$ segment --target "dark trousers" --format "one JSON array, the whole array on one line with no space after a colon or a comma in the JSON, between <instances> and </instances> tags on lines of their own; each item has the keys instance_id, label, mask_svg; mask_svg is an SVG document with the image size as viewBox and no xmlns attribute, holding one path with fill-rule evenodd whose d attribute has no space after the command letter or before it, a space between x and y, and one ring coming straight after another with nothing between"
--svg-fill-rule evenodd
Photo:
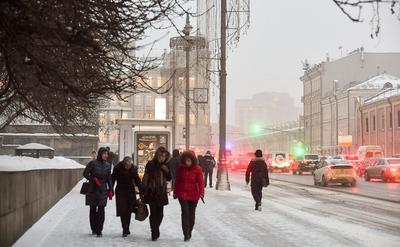
<instances>
[{"instance_id":1,"label":"dark trousers","mask_svg":"<svg viewBox=\"0 0 400 247\"><path fill-rule=\"evenodd\" d=\"M129 226L130 226L131 217L131 213L123 215L120 216L122 228L123 230L123 234L130 234Z\"/></svg>"},{"instance_id":2,"label":"dark trousers","mask_svg":"<svg viewBox=\"0 0 400 247\"><path fill-rule=\"evenodd\" d=\"M105 207L103 206L90 206L90 213L89 217L90 221L90 226L93 233L100 234L102 233L105 217Z\"/></svg>"},{"instance_id":3,"label":"dark trousers","mask_svg":"<svg viewBox=\"0 0 400 247\"><path fill-rule=\"evenodd\" d=\"M263 187L261 186L251 186L251 192L257 207L261 205L262 195L262 191Z\"/></svg>"},{"instance_id":4,"label":"dark trousers","mask_svg":"<svg viewBox=\"0 0 400 247\"><path fill-rule=\"evenodd\" d=\"M207 178L209 177L209 185L211 188L213 183L212 182L213 169L208 169L210 170L205 170L204 175L204 186L207 187L207 180L208 180Z\"/></svg>"},{"instance_id":5,"label":"dark trousers","mask_svg":"<svg viewBox=\"0 0 400 247\"><path fill-rule=\"evenodd\" d=\"M164 206L162 205L153 204L149 204L150 210L150 217L149 217L151 232L152 232L152 236L158 238L160 234L159 229L160 226L163 218L163 214Z\"/></svg>"},{"instance_id":6,"label":"dark trousers","mask_svg":"<svg viewBox=\"0 0 400 247\"><path fill-rule=\"evenodd\" d=\"M181 213L182 227L183 233L185 238L190 238L195 222L195 214L198 201L188 201L180 199L179 200L181 207Z\"/></svg>"}]
</instances>

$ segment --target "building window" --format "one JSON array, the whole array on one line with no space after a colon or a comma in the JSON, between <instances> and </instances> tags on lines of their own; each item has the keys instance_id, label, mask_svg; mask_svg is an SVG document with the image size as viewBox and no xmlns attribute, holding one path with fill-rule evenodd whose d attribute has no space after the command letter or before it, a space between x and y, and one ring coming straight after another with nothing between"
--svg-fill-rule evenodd
<instances>
[{"instance_id":1,"label":"building window","mask_svg":"<svg viewBox=\"0 0 400 247\"><path fill-rule=\"evenodd\" d=\"M141 95L135 95L134 98L134 102L135 106L139 106L142 105L142 99Z\"/></svg>"},{"instance_id":2,"label":"building window","mask_svg":"<svg viewBox=\"0 0 400 247\"><path fill-rule=\"evenodd\" d=\"M147 78L147 85L152 86L154 85L152 84L153 82L152 78L153 79L151 76Z\"/></svg>"},{"instance_id":3,"label":"building window","mask_svg":"<svg viewBox=\"0 0 400 247\"><path fill-rule=\"evenodd\" d=\"M184 114L179 114L178 117L178 123L182 125L184 124Z\"/></svg>"},{"instance_id":4,"label":"building window","mask_svg":"<svg viewBox=\"0 0 400 247\"><path fill-rule=\"evenodd\" d=\"M189 81L190 88L194 88L195 86L195 78L193 77L191 77L190 76Z\"/></svg>"},{"instance_id":5,"label":"building window","mask_svg":"<svg viewBox=\"0 0 400 247\"><path fill-rule=\"evenodd\" d=\"M376 120L374 115L373 117L373 131L377 130L376 129Z\"/></svg>"},{"instance_id":6,"label":"building window","mask_svg":"<svg viewBox=\"0 0 400 247\"><path fill-rule=\"evenodd\" d=\"M397 114L397 127L400 127L400 111L398 111Z\"/></svg>"},{"instance_id":7,"label":"building window","mask_svg":"<svg viewBox=\"0 0 400 247\"><path fill-rule=\"evenodd\" d=\"M190 123L191 125L195 125L196 121L196 119L194 114L190 114Z\"/></svg>"},{"instance_id":8,"label":"building window","mask_svg":"<svg viewBox=\"0 0 400 247\"><path fill-rule=\"evenodd\" d=\"M392 124L393 120L392 112L390 112L389 115L389 128L392 128Z\"/></svg>"},{"instance_id":9,"label":"building window","mask_svg":"<svg viewBox=\"0 0 400 247\"><path fill-rule=\"evenodd\" d=\"M383 114L381 120L382 120L381 123L381 129L384 130L385 128L385 119Z\"/></svg>"},{"instance_id":10,"label":"building window","mask_svg":"<svg viewBox=\"0 0 400 247\"><path fill-rule=\"evenodd\" d=\"M162 78L161 77L157 77L157 86L159 89L162 85Z\"/></svg>"},{"instance_id":11,"label":"building window","mask_svg":"<svg viewBox=\"0 0 400 247\"><path fill-rule=\"evenodd\" d=\"M146 100L145 104L146 102L146 106L151 106L152 104L152 96L148 95L146 95L145 102Z\"/></svg>"},{"instance_id":12,"label":"building window","mask_svg":"<svg viewBox=\"0 0 400 247\"><path fill-rule=\"evenodd\" d=\"M367 116L366 121L366 131L368 134L369 130L369 120Z\"/></svg>"}]
</instances>

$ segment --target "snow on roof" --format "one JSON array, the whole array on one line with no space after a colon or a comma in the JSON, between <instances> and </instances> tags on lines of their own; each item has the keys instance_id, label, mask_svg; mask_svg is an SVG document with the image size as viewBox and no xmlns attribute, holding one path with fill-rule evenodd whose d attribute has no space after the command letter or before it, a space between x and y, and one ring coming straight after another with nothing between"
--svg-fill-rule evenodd
<instances>
[{"instance_id":1,"label":"snow on roof","mask_svg":"<svg viewBox=\"0 0 400 247\"><path fill-rule=\"evenodd\" d=\"M378 101L384 99L386 99L393 96L399 96L400 94L400 89L395 89L389 90L389 89L379 93L378 94L366 99L365 102L366 103L370 103Z\"/></svg>"},{"instance_id":2,"label":"snow on roof","mask_svg":"<svg viewBox=\"0 0 400 247\"><path fill-rule=\"evenodd\" d=\"M369 89L383 89L386 83L391 83L393 86L393 88L397 88L400 87L400 78L397 77L386 73L384 73L377 76L373 77L368 80L357 85L349 88L348 90L352 90Z\"/></svg>"},{"instance_id":3,"label":"snow on roof","mask_svg":"<svg viewBox=\"0 0 400 247\"><path fill-rule=\"evenodd\" d=\"M62 157L54 157L53 159L43 158L36 158L21 156L16 156L0 155L0 171L9 171L7 172L16 171L41 170L46 169L77 169L85 167L73 160Z\"/></svg>"},{"instance_id":4,"label":"snow on roof","mask_svg":"<svg viewBox=\"0 0 400 247\"><path fill-rule=\"evenodd\" d=\"M53 150L54 152L54 149L48 146L42 144L36 143L27 143L29 144L21 145L20 146L15 149L17 149L22 150L20 149L29 150Z\"/></svg>"}]
</instances>

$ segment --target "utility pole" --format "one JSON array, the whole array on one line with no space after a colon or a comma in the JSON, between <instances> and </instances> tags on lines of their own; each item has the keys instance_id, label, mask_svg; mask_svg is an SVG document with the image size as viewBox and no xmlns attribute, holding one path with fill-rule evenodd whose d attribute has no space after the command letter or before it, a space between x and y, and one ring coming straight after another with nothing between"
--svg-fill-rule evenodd
<instances>
[{"instance_id":1,"label":"utility pole","mask_svg":"<svg viewBox=\"0 0 400 247\"><path fill-rule=\"evenodd\" d=\"M186 150L190 150L190 100L189 96L190 88L189 78L190 74L190 68L189 63L191 46L190 41L190 33L192 29L192 26L190 25L189 18L189 14L187 14L186 19L186 24L184 28L183 32L185 36L186 42L185 50L186 54L186 78L185 106L185 133L186 131L185 140L185 146Z\"/></svg>"},{"instance_id":2,"label":"utility pole","mask_svg":"<svg viewBox=\"0 0 400 247\"><path fill-rule=\"evenodd\" d=\"M218 167L216 189L219 190L230 190L230 185L228 177L227 167L226 160L226 78L227 74L226 69L226 39L227 23L226 19L227 9L227 0L221 0L221 35L220 62L220 114L219 137L219 148Z\"/></svg>"}]
</instances>

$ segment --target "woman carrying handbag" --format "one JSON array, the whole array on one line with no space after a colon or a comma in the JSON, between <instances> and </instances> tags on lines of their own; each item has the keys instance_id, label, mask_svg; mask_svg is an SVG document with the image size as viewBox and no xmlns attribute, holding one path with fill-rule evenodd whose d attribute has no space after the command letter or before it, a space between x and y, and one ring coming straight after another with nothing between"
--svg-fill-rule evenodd
<instances>
[{"instance_id":1,"label":"woman carrying handbag","mask_svg":"<svg viewBox=\"0 0 400 247\"><path fill-rule=\"evenodd\" d=\"M111 174L111 165L107 161L109 153L106 148L101 147L98 152L96 160L89 162L84 171L83 175L89 182L89 189L86 195L86 205L90 206L90 225L93 235L97 235L97 237L102 237L102 233L105 217L105 208L107 204L107 196L111 200L113 196L113 188Z\"/></svg>"},{"instance_id":2,"label":"woman carrying handbag","mask_svg":"<svg viewBox=\"0 0 400 247\"><path fill-rule=\"evenodd\" d=\"M117 182L116 183L115 196L116 194L116 214L120 217L121 221L122 230L122 237L127 237L130 233L130 226L131 216L132 212L134 212L137 205L136 191L135 186L138 187L139 191L141 190L141 181L136 167L133 166L133 162L131 157L127 156L120 162L115 166L112 175L113 183Z\"/></svg>"}]
</instances>

